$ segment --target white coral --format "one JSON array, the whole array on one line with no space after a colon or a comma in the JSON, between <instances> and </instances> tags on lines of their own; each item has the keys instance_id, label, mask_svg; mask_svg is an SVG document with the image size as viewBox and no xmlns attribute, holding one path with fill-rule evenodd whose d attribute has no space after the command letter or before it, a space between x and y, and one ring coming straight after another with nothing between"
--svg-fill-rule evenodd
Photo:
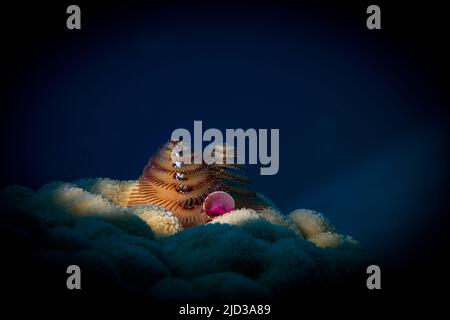
<instances>
[{"instance_id":1,"label":"white coral","mask_svg":"<svg viewBox=\"0 0 450 320\"><path fill-rule=\"evenodd\" d=\"M254 221L260 219L260 217L256 211L252 209L244 208L240 209L238 209L230 212L226 214L220 216L213 219L210 223L214 223L229 224L238 226L248 222Z\"/></svg>"},{"instance_id":2,"label":"white coral","mask_svg":"<svg viewBox=\"0 0 450 320\"><path fill-rule=\"evenodd\" d=\"M322 214L312 210L304 209L299 209L290 213L288 216L296 225L306 239L314 243L316 246L324 248L337 247L345 244L356 245L357 243L353 238L337 233L334 227L330 223Z\"/></svg>"},{"instance_id":3,"label":"white coral","mask_svg":"<svg viewBox=\"0 0 450 320\"><path fill-rule=\"evenodd\" d=\"M75 184L84 189L92 193L99 194L106 198L114 204L121 207L126 207L127 205L129 196L138 183L139 182L135 180L123 181L114 180L106 178L97 178L93 179L84 179L76 181Z\"/></svg>"},{"instance_id":4,"label":"white coral","mask_svg":"<svg viewBox=\"0 0 450 320\"><path fill-rule=\"evenodd\" d=\"M132 212L141 218L152 229L156 236L169 236L175 234L183 229L180 223L176 217L170 212L164 209L157 206L151 205L146 205L142 206L135 206L129 209Z\"/></svg>"},{"instance_id":5,"label":"white coral","mask_svg":"<svg viewBox=\"0 0 450 320\"><path fill-rule=\"evenodd\" d=\"M122 223L132 215L140 218L153 232L157 236L169 236L175 234L183 229L177 218L169 211L154 205L145 205L126 208L127 202L132 189L138 184L136 180L122 181L100 178L94 179L84 179L71 183L57 182L51 183L34 192L32 190L18 187L11 187L7 189L10 199L16 199L25 197L31 200L25 202L27 207L37 212L41 212L43 221L48 224L63 223L79 216L96 216L114 223L132 231L143 227L134 218L126 223ZM248 222L259 220L282 226L294 231L299 237L303 237L319 247L336 247L348 244L358 244L350 237L339 234L326 218L320 213L306 209L298 209L285 216L269 200L257 194L273 206L257 211L247 208L238 209L224 215L215 218L210 223L214 224L218 223L235 225L239 227ZM53 215L48 215L47 212L53 212Z\"/></svg>"}]
</instances>

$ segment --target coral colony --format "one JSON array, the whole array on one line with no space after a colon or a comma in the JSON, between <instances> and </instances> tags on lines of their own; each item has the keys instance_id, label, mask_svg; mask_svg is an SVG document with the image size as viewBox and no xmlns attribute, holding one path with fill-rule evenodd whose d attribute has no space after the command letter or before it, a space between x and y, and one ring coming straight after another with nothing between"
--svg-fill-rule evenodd
<instances>
[{"instance_id":1,"label":"coral colony","mask_svg":"<svg viewBox=\"0 0 450 320\"><path fill-rule=\"evenodd\" d=\"M282 214L271 201L251 188L243 164L234 162L239 156L229 138L225 145L216 131L216 142L208 153L216 162L189 153L189 148L175 146L187 146L190 138L187 134L181 139L172 139L151 157L139 180L121 181L106 179L84 179L72 182L52 182L35 191L24 187L12 186L0 191L0 208L5 214L12 213L16 218L8 220L18 224L12 230L29 230L25 240L21 231L11 241L28 241L38 264L53 258L54 263L63 267L78 265L84 270L110 270L105 274L118 275L108 278L110 287L136 294L145 294L154 300L207 299L240 299L243 295L250 299L269 299L284 295L293 290L303 290L312 283L317 283L325 289L333 287L337 282L352 276L364 263L358 243L349 236L339 234L323 215L307 209L296 210L288 214ZM268 170L278 170L278 130L271 133L273 163ZM267 142L260 138L259 142L261 163L268 163ZM39 229L46 234L45 242L41 243L42 236L34 231L33 221L39 222ZM256 142L255 131L247 131L251 144ZM207 141L213 134L207 130L203 137ZM189 314L193 310L187 307L179 313ZM250 144L250 158L254 157L253 148ZM232 309L230 314L245 312Z\"/></svg>"},{"instance_id":2,"label":"coral colony","mask_svg":"<svg viewBox=\"0 0 450 320\"><path fill-rule=\"evenodd\" d=\"M112 291L116 293L128 292L158 300L203 299L229 300L234 299L270 299L284 296L294 291L301 293L316 283L318 290L326 290L354 275L367 265L358 245L351 237L338 233L323 215L310 210L302 209L283 214L272 205L261 211L256 211L249 208L237 209L215 217L209 222L198 227L184 229L177 218L169 211L154 205L147 205L127 207L129 195L139 182L134 180L120 181L102 178L65 182L52 182L34 191L22 186L10 186L0 191L0 208L11 227L10 241L27 245L37 265L48 263L50 258L62 271L70 265L79 265L82 271L81 287L83 288L83 272L99 270L102 279L107 279ZM219 199L219 203L225 211L231 203L227 199ZM206 198L205 207L210 206Z\"/></svg>"},{"instance_id":3,"label":"coral colony","mask_svg":"<svg viewBox=\"0 0 450 320\"><path fill-rule=\"evenodd\" d=\"M36 191L13 185L0 192L0 209L24 217L10 220L19 223L29 217L40 222L48 240L33 256L46 258L51 251L57 265L79 265L86 270L111 270L110 274L119 275L108 279L111 287L137 294L148 293L149 297L156 300L205 299L239 299L244 295L250 299L271 299L293 290L302 290L311 283L320 283L325 289L354 274L364 262L360 257L358 243L350 237L338 233L323 215L309 210L296 210L288 214L282 214L271 201L252 189L246 175L245 160L245 142L248 138L249 163L256 163L258 156L261 164L270 166L261 169L261 174L274 174L278 171L279 131L274 129L271 133L271 156L268 155L267 130L259 130L259 138L256 130L226 130L226 144L219 129L208 129L202 135L201 122L195 121L194 126L194 147L191 153L191 136L186 129L176 129L170 140L151 157L138 181L116 181L108 179L84 179L72 182L52 182ZM40 241L29 236L30 248ZM202 151L202 142L215 140ZM20 230L30 227L27 223L12 230ZM189 314L193 310L187 307L179 313ZM246 311L232 309L230 315ZM211 314L211 310L196 310L205 314ZM251 314L262 310L248 309Z\"/></svg>"}]
</instances>

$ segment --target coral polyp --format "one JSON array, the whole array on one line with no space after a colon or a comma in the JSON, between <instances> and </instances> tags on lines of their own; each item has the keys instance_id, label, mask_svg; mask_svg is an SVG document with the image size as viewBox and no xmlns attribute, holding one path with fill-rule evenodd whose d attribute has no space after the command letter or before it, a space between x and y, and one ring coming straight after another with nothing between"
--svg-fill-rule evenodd
<instances>
[{"instance_id":1,"label":"coral polyp","mask_svg":"<svg viewBox=\"0 0 450 320\"><path fill-rule=\"evenodd\" d=\"M247 207L257 210L265 207L264 201L250 188L250 183L246 176L246 168L241 164L215 163L209 165L202 161L200 164L188 163L181 161L172 161L172 152L177 142L170 141L163 146L149 161L140 178L137 187L131 192L128 202L128 206L145 205L150 204L159 206L172 212L179 220L183 227L188 227L206 223L212 219L202 210L203 202L210 193L217 191L223 191L229 193L234 199L236 209ZM225 158L234 157L234 151L222 147L219 152Z\"/></svg>"}]
</instances>

